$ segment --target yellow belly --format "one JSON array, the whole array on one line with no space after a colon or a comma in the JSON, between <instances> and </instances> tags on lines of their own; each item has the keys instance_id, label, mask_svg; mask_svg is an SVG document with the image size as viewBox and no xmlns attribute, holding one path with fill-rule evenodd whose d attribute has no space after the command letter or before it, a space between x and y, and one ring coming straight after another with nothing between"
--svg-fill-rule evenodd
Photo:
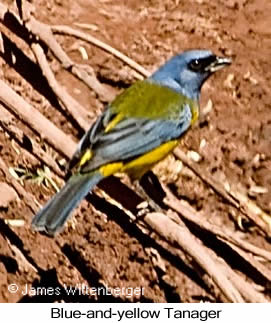
<instances>
[{"instance_id":1,"label":"yellow belly","mask_svg":"<svg viewBox=\"0 0 271 323\"><path fill-rule=\"evenodd\" d=\"M173 140L165 143L151 151L127 163L118 162L116 163L111 163L104 166L100 167L99 171L106 177L118 172L122 172L126 173L133 179L137 179L141 177L149 170L158 162L165 158L178 144L178 140Z\"/></svg>"}]
</instances>

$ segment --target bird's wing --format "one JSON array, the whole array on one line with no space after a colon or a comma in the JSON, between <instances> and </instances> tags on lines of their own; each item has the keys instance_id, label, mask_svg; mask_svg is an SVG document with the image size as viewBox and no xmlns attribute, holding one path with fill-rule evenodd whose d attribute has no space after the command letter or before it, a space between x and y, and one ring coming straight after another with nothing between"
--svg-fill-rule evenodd
<instances>
[{"instance_id":1,"label":"bird's wing","mask_svg":"<svg viewBox=\"0 0 271 323\"><path fill-rule=\"evenodd\" d=\"M174 93L166 99L166 94L171 94L172 90L163 92L164 88L159 86L159 92L154 94L147 85L147 90L140 88L140 95L137 93L126 92L133 90L133 86L127 90L112 103L98 119L81 140L70 164L72 169L75 165L79 166L80 172L88 172L96 169L104 164L120 161L128 161L150 151L164 143L173 139L179 138L188 128L191 122L192 116L189 102L185 101L181 95ZM157 101L157 97L162 99Z\"/></svg>"}]
</instances>

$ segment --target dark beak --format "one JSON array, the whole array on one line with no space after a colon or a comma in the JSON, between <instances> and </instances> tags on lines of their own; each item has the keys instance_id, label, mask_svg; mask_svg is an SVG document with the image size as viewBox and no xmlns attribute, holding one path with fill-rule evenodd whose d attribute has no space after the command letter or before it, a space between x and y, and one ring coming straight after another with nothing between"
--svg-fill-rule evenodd
<instances>
[{"instance_id":1,"label":"dark beak","mask_svg":"<svg viewBox=\"0 0 271 323\"><path fill-rule=\"evenodd\" d=\"M232 62L233 61L229 58L219 57L217 56L215 60L209 65L204 70L212 73L225 67L226 66L230 65Z\"/></svg>"}]
</instances>

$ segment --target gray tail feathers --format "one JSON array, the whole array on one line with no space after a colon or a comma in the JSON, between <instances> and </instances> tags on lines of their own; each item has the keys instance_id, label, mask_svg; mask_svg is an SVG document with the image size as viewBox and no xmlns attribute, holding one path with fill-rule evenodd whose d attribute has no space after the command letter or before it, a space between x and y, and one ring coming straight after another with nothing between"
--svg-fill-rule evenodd
<instances>
[{"instance_id":1,"label":"gray tail feathers","mask_svg":"<svg viewBox=\"0 0 271 323\"><path fill-rule=\"evenodd\" d=\"M50 235L54 235L61 230L71 214L71 213L77 206L80 202L88 193L91 189L103 179L103 176L98 172L90 174L78 174L71 176L62 189L50 200L47 203L35 216L32 221L32 226L35 230L40 231L44 231Z\"/></svg>"}]
</instances>

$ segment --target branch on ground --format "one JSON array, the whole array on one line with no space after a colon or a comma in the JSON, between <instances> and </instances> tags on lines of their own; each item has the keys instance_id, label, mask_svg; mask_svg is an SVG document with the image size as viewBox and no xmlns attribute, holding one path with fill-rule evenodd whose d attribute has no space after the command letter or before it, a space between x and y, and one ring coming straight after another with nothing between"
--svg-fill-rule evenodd
<instances>
[{"instance_id":1,"label":"branch on ground","mask_svg":"<svg viewBox=\"0 0 271 323\"><path fill-rule=\"evenodd\" d=\"M246 282L244 277L236 273L226 261L220 259L218 255L201 241L188 227L177 214L167 215L161 212L149 212L136 223L145 235L147 227L147 232L154 232L170 246L170 250L178 256L178 250L183 250L194 265L194 269L208 285L213 285L220 289L226 299L231 302L267 302L266 298L254 288L253 284ZM92 42L126 62L131 67L144 76L148 75L147 71L134 64L133 60L127 61L127 57L107 46L74 31L69 29L51 27L36 20L24 1L20 11L21 18L0 3L0 20L4 25L6 14L11 14L28 33L32 40L29 44L42 71L55 95L76 120L81 127L86 130L89 125L86 118L88 114L80 104L68 95L57 82L48 62L40 41L48 47L64 68L80 79L91 88L95 90L102 100L111 100L110 93L99 83L95 82L95 77L91 80L91 73L84 74L82 67L72 62L58 43L54 37L53 32L64 33ZM65 134L15 92L4 82L0 80L0 101L3 105L2 109L7 109L30 128L38 134L60 153L66 157L70 158L76 148L76 144ZM270 260L270 254L237 238L233 233L226 230L223 232L214 226L199 220L197 213L194 209L184 210L168 192L170 198L168 204L174 210L182 215L184 219L191 221L208 235L215 235L234 250L241 258L252 266L268 280L270 280L270 273L257 259L248 257L244 250L250 252L254 255ZM31 209L34 214L37 210L33 196L25 191L21 185L9 174L7 165L0 157L0 167L3 171L7 180ZM252 219L268 234L268 229L257 218L249 208L245 208L239 196L225 195L224 191L213 186L207 176L201 178L218 193L227 196L226 200L231 204L237 207ZM130 221L137 219L137 214L133 213L122 208ZM127 194L137 200L137 195L129 188L125 187ZM46 155L41 154L40 158L47 164L53 165ZM202 174L198 169L197 175Z\"/></svg>"}]
</instances>

